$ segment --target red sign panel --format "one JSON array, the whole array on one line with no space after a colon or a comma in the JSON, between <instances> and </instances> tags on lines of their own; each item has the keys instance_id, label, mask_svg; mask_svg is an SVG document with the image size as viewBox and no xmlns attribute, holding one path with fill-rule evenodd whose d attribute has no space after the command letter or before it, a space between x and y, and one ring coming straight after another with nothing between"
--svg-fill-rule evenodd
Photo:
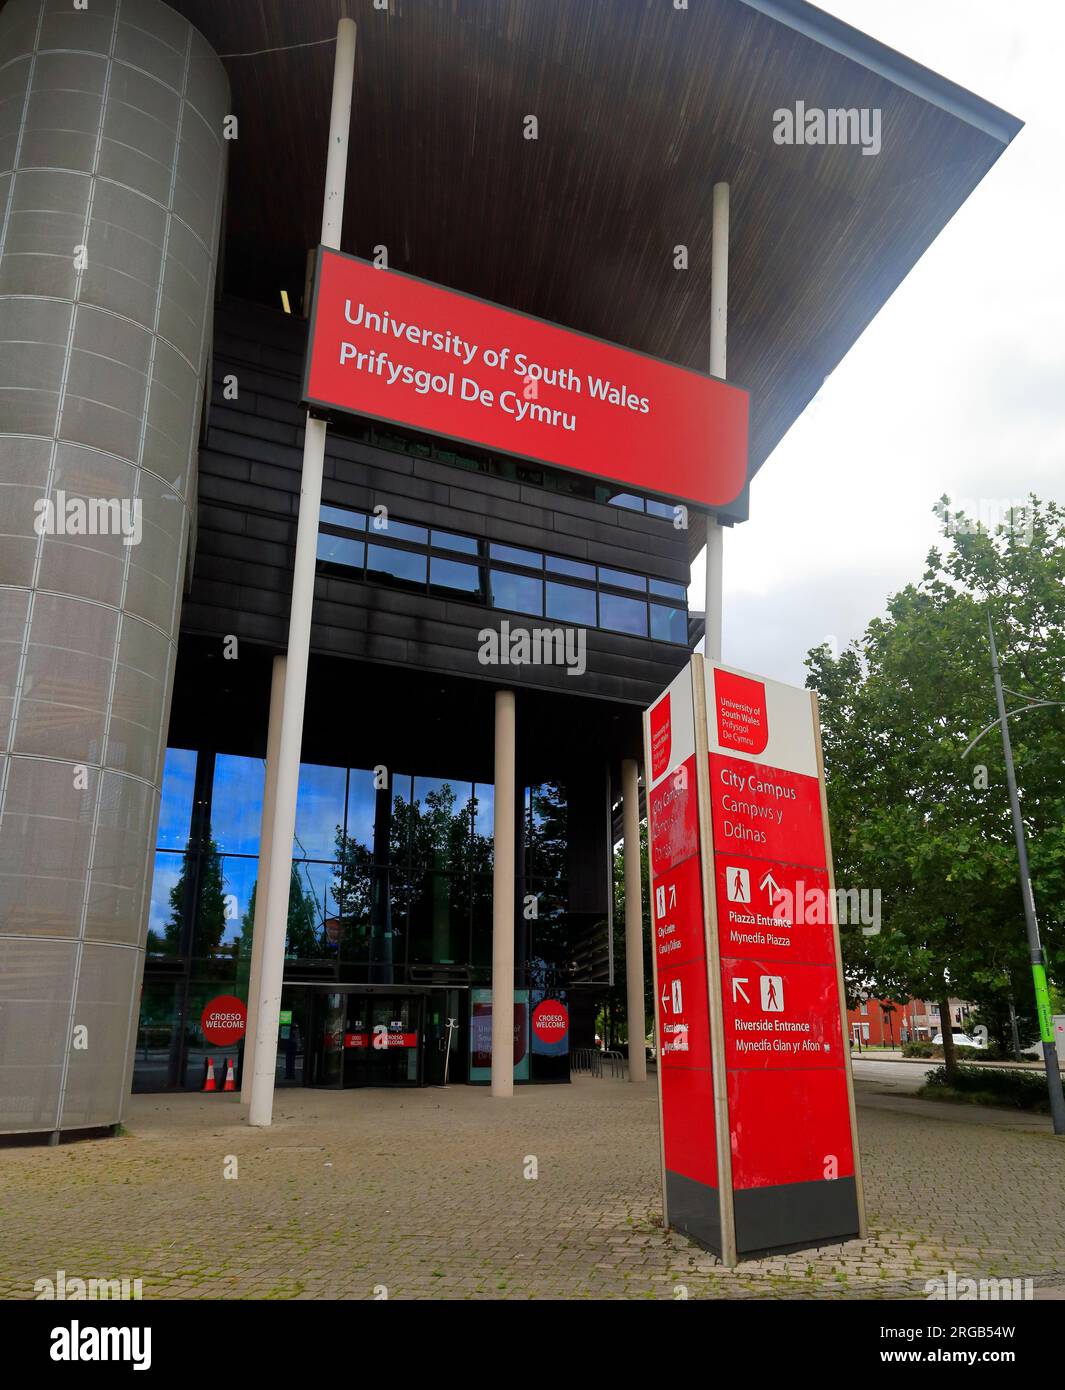
<instances>
[{"instance_id":1,"label":"red sign panel","mask_svg":"<svg viewBox=\"0 0 1065 1390\"><path fill-rule=\"evenodd\" d=\"M208 1002L201 1014L201 1030L207 1042L219 1046L235 1045L244 1036L247 1017L247 1008L244 1001L233 995L220 995Z\"/></svg>"},{"instance_id":2,"label":"red sign panel","mask_svg":"<svg viewBox=\"0 0 1065 1390\"><path fill-rule=\"evenodd\" d=\"M569 1026L569 1016L565 1005L558 999L547 999L540 1002L533 1011L531 1021L533 1032L540 1041L549 1045L561 1042L567 1034Z\"/></svg>"},{"instance_id":3,"label":"red sign panel","mask_svg":"<svg viewBox=\"0 0 1065 1390\"><path fill-rule=\"evenodd\" d=\"M649 831L652 873L656 876L661 875L688 857L697 853L699 848L699 830L695 760L694 756L672 771L650 794L650 827Z\"/></svg>"},{"instance_id":4,"label":"red sign panel","mask_svg":"<svg viewBox=\"0 0 1065 1390\"><path fill-rule=\"evenodd\" d=\"M743 388L415 278L321 248L303 391L304 402L377 418L705 506L721 506L735 500L745 487L748 459L748 397Z\"/></svg>"},{"instance_id":5,"label":"red sign panel","mask_svg":"<svg viewBox=\"0 0 1065 1390\"><path fill-rule=\"evenodd\" d=\"M714 851L737 852L821 868L825 867L825 845L820 802L820 786L818 778L711 753L709 759Z\"/></svg>"},{"instance_id":6,"label":"red sign panel","mask_svg":"<svg viewBox=\"0 0 1065 1390\"><path fill-rule=\"evenodd\" d=\"M650 717L651 767L651 780L656 780L669 766L672 746L671 727L671 699L668 690L656 705L652 707Z\"/></svg>"},{"instance_id":7,"label":"red sign panel","mask_svg":"<svg viewBox=\"0 0 1065 1390\"><path fill-rule=\"evenodd\" d=\"M720 948L723 955L774 960L794 960L827 964L835 962L829 881L827 871L725 852L715 857L715 887Z\"/></svg>"},{"instance_id":8,"label":"red sign panel","mask_svg":"<svg viewBox=\"0 0 1065 1390\"><path fill-rule=\"evenodd\" d=\"M726 670L718 670L715 679L716 715L718 738L720 746L756 756L765 750L768 739L768 723L764 683Z\"/></svg>"}]
</instances>

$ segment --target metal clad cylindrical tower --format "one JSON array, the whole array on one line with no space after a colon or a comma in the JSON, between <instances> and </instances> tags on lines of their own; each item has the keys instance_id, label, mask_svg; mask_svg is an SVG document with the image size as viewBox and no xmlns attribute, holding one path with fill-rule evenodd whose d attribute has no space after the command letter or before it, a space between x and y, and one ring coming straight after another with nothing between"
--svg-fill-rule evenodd
<instances>
[{"instance_id":1,"label":"metal clad cylindrical tower","mask_svg":"<svg viewBox=\"0 0 1065 1390\"><path fill-rule=\"evenodd\" d=\"M84 9L63 0L10 0L0 14L0 1132L64 1130L113 1124L121 1118L135 1040L154 837L188 539L196 494L196 461L223 197L228 82L221 62L197 30L158 0L94 0Z\"/></svg>"}]
</instances>

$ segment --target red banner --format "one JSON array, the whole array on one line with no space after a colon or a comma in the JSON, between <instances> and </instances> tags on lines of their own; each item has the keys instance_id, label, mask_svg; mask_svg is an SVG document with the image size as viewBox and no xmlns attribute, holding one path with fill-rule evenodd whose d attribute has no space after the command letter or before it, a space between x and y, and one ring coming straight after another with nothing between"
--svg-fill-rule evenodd
<instances>
[{"instance_id":1,"label":"red banner","mask_svg":"<svg viewBox=\"0 0 1065 1390\"><path fill-rule=\"evenodd\" d=\"M739 386L426 282L322 247L316 283L303 390L304 403L367 416L598 477L700 506L722 506L738 498L747 480L749 395Z\"/></svg>"}]
</instances>

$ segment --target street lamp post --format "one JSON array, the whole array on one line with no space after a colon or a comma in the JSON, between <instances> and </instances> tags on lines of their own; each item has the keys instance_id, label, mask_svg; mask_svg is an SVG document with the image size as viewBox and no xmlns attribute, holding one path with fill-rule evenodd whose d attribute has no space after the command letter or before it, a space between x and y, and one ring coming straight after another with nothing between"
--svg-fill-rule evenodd
<instances>
[{"instance_id":1,"label":"street lamp post","mask_svg":"<svg viewBox=\"0 0 1065 1390\"><path fill-rule=\"evenodd\" d=\"M998 714L997 722L1001 729L1012 819L1017 849L1021 886L1040 1032L1044 1055L1053 1127L1055 1135L1065 1135L1065 1103L1054 1037L1044 954L1042 949L1030 875L1024 829L1015 774L1005 701L991 616L989 611L988 623L992 668ZM975 738L966 750L967 755L993 724ZM1028 707L1062 703L1057 701L1032 702Z\"/></svg>"}]
</instances>

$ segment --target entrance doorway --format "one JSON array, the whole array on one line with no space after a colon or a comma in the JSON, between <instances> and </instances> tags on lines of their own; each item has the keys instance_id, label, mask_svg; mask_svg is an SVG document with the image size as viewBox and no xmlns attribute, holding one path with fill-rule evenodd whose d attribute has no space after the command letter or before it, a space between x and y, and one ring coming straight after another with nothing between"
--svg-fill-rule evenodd
<instances>
[{"instance_id":1,"label":"entrance doorway","mask_svg":"<svg viewBox=\"0 0 1065 1390\"><path fill-rule=\"evenodd\" d=\"M413 992L315 991L312 1003L306 1084L319 1087L404 1086L443 1085L446 1064L449 1082L466 1080L460 1052L461 991L452 988ZM448 1057L449 1020L454 1021L450 1031L450 1053Z\"/></svg>"}]
</instances>

